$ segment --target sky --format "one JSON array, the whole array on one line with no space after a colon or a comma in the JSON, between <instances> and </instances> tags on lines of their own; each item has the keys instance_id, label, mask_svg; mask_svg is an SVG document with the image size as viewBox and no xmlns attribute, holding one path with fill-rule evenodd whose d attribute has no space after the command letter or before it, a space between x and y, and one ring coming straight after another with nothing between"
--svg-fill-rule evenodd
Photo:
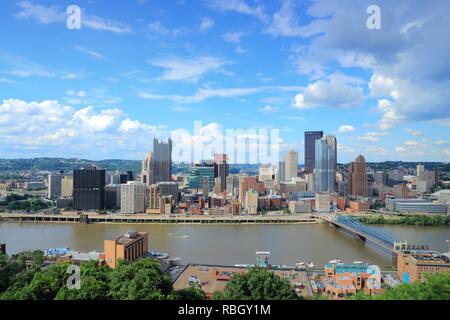
<instances>
[{"instance_id":1,"label":"sky","mask_svg":"<svg viewBox=\"0 0 450 320\"><path fill-rule=\"evenodd\" d=\"M187 147L199 142L207 144L227 130L242 130L259 134L265 129L279 134L270 143L280 149L280 158L289 149L297 150L303 163L304 131L319 130L336 136L338 143L338 162L350 162L361 154L369 161L401 160L408 161L450 161L450 155L450 3L446 0L270 0L178 0L168 1L146 0L111 1L103 0L19 1L5 0L0 2L0 158L73 157L93 159L142 159L151 148L153 138L172 138L175 145ZM81 10L81 29L68 29L66 8L76 4ZM366 9L375 2L380 10L380 29L368 28L367 21L373 14ZM195 122L201 122L201 128L194 132Z\"/></svg>"}]
</instances>

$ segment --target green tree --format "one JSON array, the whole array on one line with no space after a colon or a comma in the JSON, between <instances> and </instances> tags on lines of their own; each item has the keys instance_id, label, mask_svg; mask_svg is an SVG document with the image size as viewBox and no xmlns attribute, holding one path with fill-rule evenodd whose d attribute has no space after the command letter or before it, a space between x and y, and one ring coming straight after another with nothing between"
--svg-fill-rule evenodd
<instances>
[{"instance_id":1,"label":"green tree","mask_svg":"<svg viewBox=\"0 0 450 320\"><path fill-rule=\"evenodd\" d=\"M111 269L107 266L101 266L93 260L82 264L80 268L81 276L81 289L70 289L66 286L63 286L58 292L55 298L57 300L105 300L108 298L109 286L109 276Z\"/></svg>"},{"instance_id":2,"label":"green tree","mask_svg":"<svg viewBox=\"0 0 450 320\"><path fill-rule=\"evenodd\" d=\"M140 259L132 263L125 261L120 261L114 270L110 274L110 286L109 297L113 299L126 300L156 300L165 299L168 295L172 293L172 289L171 278L161 270L159 262L153 259Z\"/></svg>"},{"instance_id":3,"label":"green tree","mask_svg":"<svg viewBox=\"0 0 450 320\"><path fill-rule=\"evenodd\" d=\"M450 300L450 273L435 273L433 274L425 275L425 282L417 282L410 284L404 284L388 289L382 294L370 297L360 293L352 297L351 299L360 300L367 300L371 299L376 300Z\"/></svg>"},{"instance_id":4,"label":"green tree","mask_svg":"<svg viewBox=\"0 0 450 320\"><path fill-rule=\"evenodd\" d=\"M197 287L192 286L188 288L180 290L174 292L170 298L176 300L187 300L192 301L205 300L206 298L204 291Z\"/></svg>"},{"instance_id":5,"label":"green tree","mask_svg":"<svg viewBox=\"0 0 450 320\"><path fill-rule=\"evenodd\" d=\"M222 300L295 300L299 298L288 281L263 268L253 268L246 274L235 274L230 280L223 291L215 294L213 299Z\"/></svg>"}]
</instances>

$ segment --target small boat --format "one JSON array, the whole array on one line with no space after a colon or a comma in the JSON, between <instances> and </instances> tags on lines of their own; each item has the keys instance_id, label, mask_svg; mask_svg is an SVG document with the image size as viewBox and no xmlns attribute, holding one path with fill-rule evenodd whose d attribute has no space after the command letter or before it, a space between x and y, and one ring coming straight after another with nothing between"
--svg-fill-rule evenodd
<instances>
[{"instance_id":1,"label":"small boat","mask_svg":"<svg viewBox=\"0 0 450 320\"><path fill-rule=\"evenodd\" d=\"M363 264L363 262L361 261L355 261L352 263L357 264Z\"/></svg>"},{"instance_id":2,"label":"small boat","mask_svg":"<svg viewBox=\"0 0 450 320\"><path fill-rule=\"evenodd\" d=\"M298 267L305 267L306 266L306 262L297 262L296 265Z\"/></svg>"},{"instance_id":3,"label":"small boat","mask_svg":"<svg viewBox=\"0 0 450 320\"><path fill-rule=\"evenodd\" d=\"M334 260L330 260L329 263L332 264L341 264L341 260L337 259L332 259Z\"/></svg>"}]
</instances>

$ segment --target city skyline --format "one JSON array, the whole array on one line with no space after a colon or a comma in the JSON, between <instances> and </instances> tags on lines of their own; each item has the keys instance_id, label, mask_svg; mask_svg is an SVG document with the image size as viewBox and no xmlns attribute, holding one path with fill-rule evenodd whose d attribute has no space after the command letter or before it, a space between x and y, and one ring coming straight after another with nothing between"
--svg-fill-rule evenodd
<instances>
[{"instance_id":1,"label":"city skyline","mask_svg":"<svg viewBox=\"0 0 450 320\"><path fill-rule=\"evenodd\" d=\"M389 160L447 162L450 158L450 112L447 104L450 79L448 69L448 45L441 41L450 30L445 18L450 11L447 1L436 1L425 5L420 1L379 1L382 17L382 30L369 30L366 26L368 1L347 1L339 6L328 0L302 2L287 0L272 2L210 0L187 4L183 1L162 4L149 1L132 1L110 7L106 1L77 1L83 12L81 30L67 30L65 11L70 2L14 1L2 2L0 58L0 158L67 157L87 158L95 160L116 158L143 160L154 138L163 139L172 138L174 144L192 144L194 139L205 141L228 129L280 129L280 159L290 148L299 153L300 164L304 158L303 132L317 130L336 136L338 163L349 163L362 153L368 163ZM193 132L195 120L204 122L199 135L186 138L185 131Z\"/></svg>"}]
</instances>

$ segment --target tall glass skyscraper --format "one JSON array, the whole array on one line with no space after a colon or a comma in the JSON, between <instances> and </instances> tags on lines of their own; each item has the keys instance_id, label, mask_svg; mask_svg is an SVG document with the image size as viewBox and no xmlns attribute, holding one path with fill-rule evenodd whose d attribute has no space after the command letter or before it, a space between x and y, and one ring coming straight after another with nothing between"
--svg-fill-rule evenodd
<instances>
[{"instance_id":1,"label":"tall glass skyscraper","mask_svg":"<svg viewBox=\"0 0 450 320\"><path fill-rule=\"evenodd\" d=\"M151 171L153 175L153 183L166 182L170 182L172 174L172 141L170 138L167 143L154 139L153 144L153 157L151 163Z\"/></svg>"},{"instance_id":2,"label":"tall glass skyscraper","mask_svg":"<svg viewBox=\"0 0 450 320\"><path fill-rule=\"evenodd\" d=\"M337 156L337 142L334 136L329 135L325 137L315 141L315 192L336 192L336 178Z\"/></svg>"},{"instance_id":3,"label":"tall glass skyscraper","mask_svg":"<svg viewBox=\"0 0 450 320\"><path fill-rule=\"evenodd\" d=\"M323 136L323 131L309 131L305 132L305 158L304 160L305 170L307 173L311 173L314 171L315 165L315 144L316 140L321 139Z\"/></svg>"}]
</instances>

